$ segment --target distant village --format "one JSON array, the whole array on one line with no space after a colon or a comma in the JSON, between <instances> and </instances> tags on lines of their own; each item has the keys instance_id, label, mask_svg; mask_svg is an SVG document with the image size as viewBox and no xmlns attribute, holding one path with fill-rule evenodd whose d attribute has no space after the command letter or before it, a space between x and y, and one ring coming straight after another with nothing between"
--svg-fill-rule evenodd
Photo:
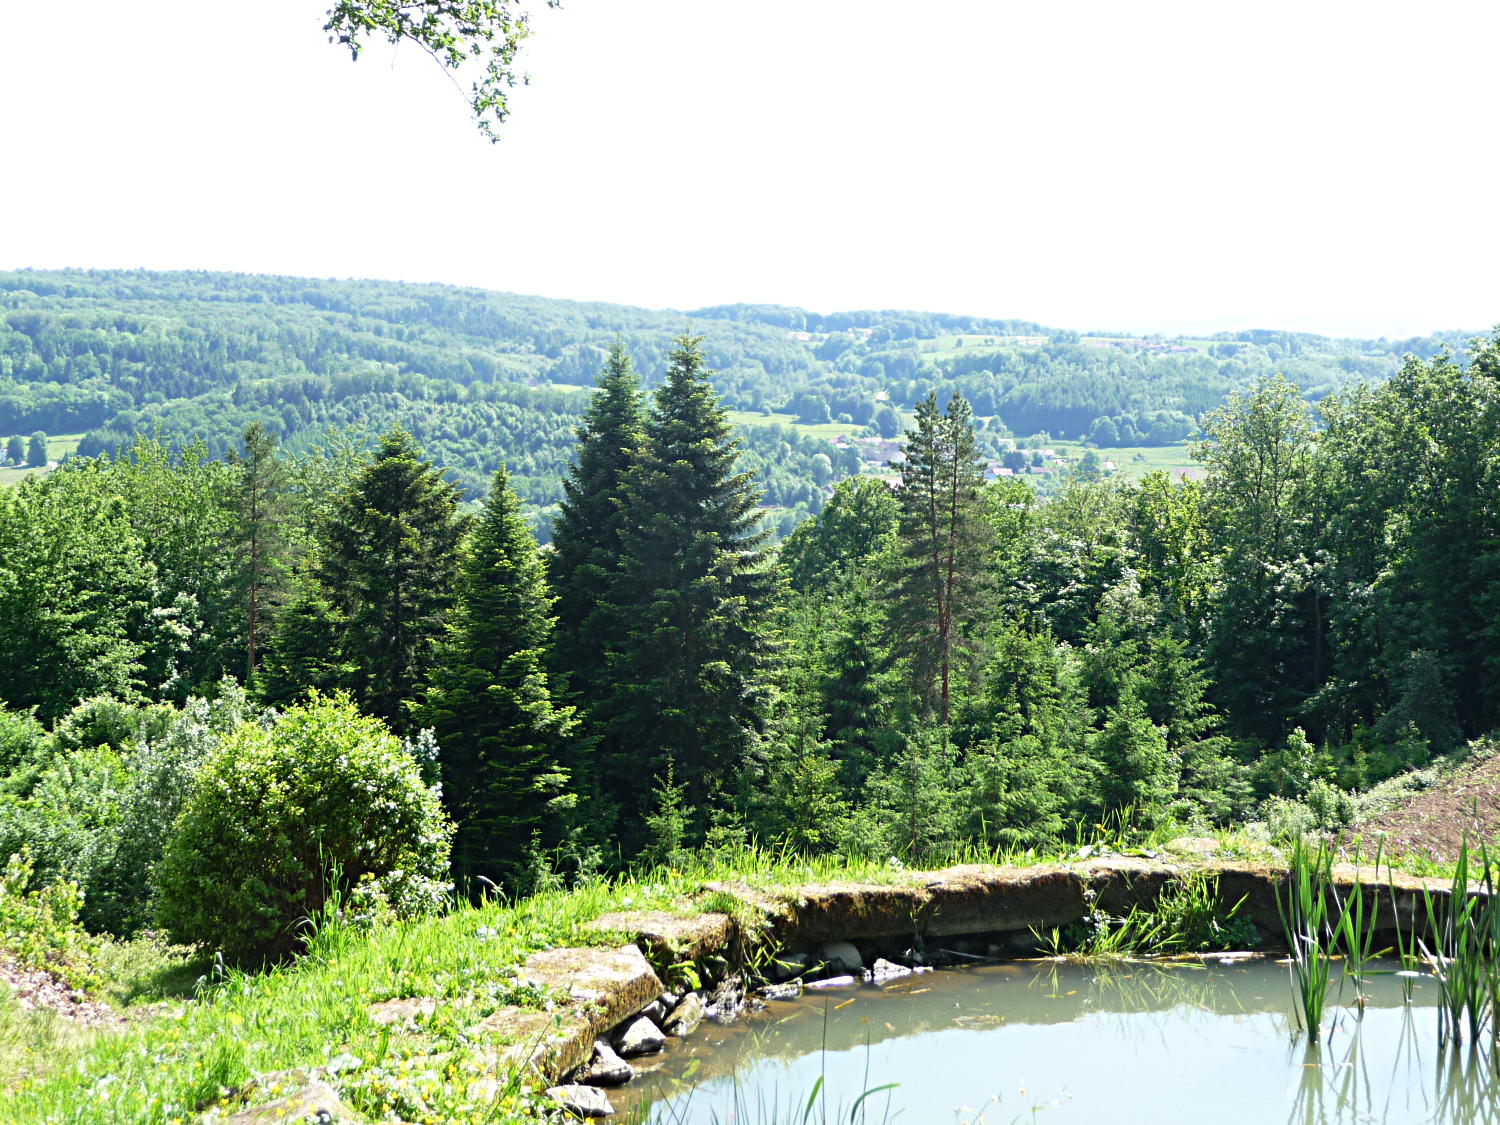
<instances>
[{"instance_id":1,"label":"distant village","mask_svg":"<svg viewBox=\"0 0 1500 1125\"><path fill-rule=\"evenodd\" d=\"M990 480L1019 476L1047 476L1063 472L1072 463L1051 448L1027 449L1017 447L1012 439L1000 439L1001 444L1010 443L1010 451L1003 458L986 460L985 476ZM905 456L900 440L873 436L849 437L840 435L831 442L840 451L853 450L875 473L883 475L898 473ZM1115 473L1118 467L1113 460L1102 460L1098 466L1105 476Z\"/></svg>"}]
</instances>

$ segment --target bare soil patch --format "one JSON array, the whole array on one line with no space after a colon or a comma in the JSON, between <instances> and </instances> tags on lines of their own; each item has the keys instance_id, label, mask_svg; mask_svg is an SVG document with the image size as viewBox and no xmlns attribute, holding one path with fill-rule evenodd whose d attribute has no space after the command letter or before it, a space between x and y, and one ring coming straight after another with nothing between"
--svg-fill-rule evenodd
<instances>
[{"instance_id":1,"label":"bare soil patch","mask_svg":"<svg viewBox=\"0 0 1500 1125\"><path fill-rule=\"evenodd\" d=\"M1417 794L1397 807L1354 825L1354 830L1368 840L1377 833L1384 833L1386 852L1428 856L1439 861L1453 861L1465 840L1471 848L1481 843L1492 847L1500 836L1500 754L1460 768L1431 789Z\"/></svg>"},{"instance_id":2,"label":"bare soil patch","mask_svg":"<svg viewBox=\"0 0 1500 1125\"><path fill-rule=\"evenodd\" d=\"M63 983L49 972L22 967L7 957L0 957L0 981L13 992L21 1008L30 1011L51 1011L77 1024L91 1029L114 1030L124 1026L127 1020L110 1007Z\"/></svg>"}]
</instances>

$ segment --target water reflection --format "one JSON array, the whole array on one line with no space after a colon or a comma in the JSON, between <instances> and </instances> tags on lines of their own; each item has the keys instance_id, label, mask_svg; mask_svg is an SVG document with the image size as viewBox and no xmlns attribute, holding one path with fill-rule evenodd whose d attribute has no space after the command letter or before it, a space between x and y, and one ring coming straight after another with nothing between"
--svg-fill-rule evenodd
<instances>
[{"instance_id":1,"label":"water reflection","mask_svg":"<svg viewBox=\"0 0 1500 1125\"><path fill-rule=\"evenodd\" d=\"M843 1119L860 1092L894 1081L898 1087L866 1107L873 1123L888 1115L904 1123L1102 1122L1323 1125L1500 1123L1495 1064L1489 1053L1438 1051L1434 985L1418 980L1410 1008L1395 977L1370 978L1363 1018L1351 1006L1336 1010L1332 1028L1314 1045L1297 1038L1285 968L1266 962L1229 964L1125 964L1093 968L1051 963L990 966L910 977L886 987L858 986L773 1004L763 1014L727 1028L708 1028L675 1049L615 1104L636 1107L655 1123L802 1121L807 1094L822 1080L828 1120Z\"/></svg>"}]
</instances>

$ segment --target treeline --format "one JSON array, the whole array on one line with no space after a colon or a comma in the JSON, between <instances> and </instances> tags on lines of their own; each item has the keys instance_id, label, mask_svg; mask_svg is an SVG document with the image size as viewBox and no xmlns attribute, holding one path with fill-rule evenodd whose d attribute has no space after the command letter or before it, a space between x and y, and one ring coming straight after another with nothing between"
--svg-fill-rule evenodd
<instances>
[{"instance_id":1,"label":"treeline","mask_svg":"<svg viewBox=\"0 0 1500 1125\"><path fill-rule=\"evenodd\" d=\"M325 444L332 432L363 425L367 440L397 425L406 430L475 498L502 462L544 540L561 496L573 430L588 402L586 389L617 337L631 354L648 388L666 377L666 339L689 319L699 326L718 394L729 409L793 415L804 424L839 422L895 438L915 405L935 390L941 402L961 392L992 433L1086 435L1102 442L1162 444L1193 436L1198 416L1235 389L1276 371L1287 371L1313 400L1356 381L1378 381L1394 372L1404 351L1431 357L1442 337L1400 342L1333 340L1289 333L1247 332L1221 336L1211 346L1171 347L1132 340L1105 347L1027 322L896 311L822 314L773 306L723 306L680 313L525 297L444 286L148 271L22 271L0 274L0 435L84 432L79 456L112 453L140 432L160 432L177 452L198 441L210 459L227 457L247 425L258 423L294 452ZM786 430L754 436L757 480L770 502L785 509L781 530L818 511L825 496L819 455L834 461L836 480L852 471L822 439L793 440Z\"/></svg>"},{"instance_id":2,"label":"treeline","mask_svg":"<svg viewBox=\"0 0 1500 1125\"><path fill-rule=\"evenodd\" d=\"M86 459L0 494L0 761L0 853L28 848L44 873L95 872L112 917L145 918L117 889L151 865L203 748L257 706L290 707L310 690L346 697L397 732L442 785L460 880L522 887L641 860L670 863L690 846L732 848L751 838L923 863L967 843L1038 846L1105 817L1220 825L1259 816L1284 827L1338 826L1354 792L1500 726L1500 339L1477 343L1465 363L1411 358L1388 383L1327 396L1317 421L1294 385L1277 376L1233 396L1204 419L1206 481L1070 481L1045 503L1020 480L984 481L967 400L918 402L898 489L866 476L840 482L827 505L772 552L758 523L758 494L708 374L701 340L681 336L649 398L623 346L610 351L583 419L550 549L538 549L503 468L477 517L405 431L388 432L371 452L347 446L291 456L255 426L224 463L143 437L123 457ZM188 765L161 773L163 744Z\"/></svg>"}]
</instances>

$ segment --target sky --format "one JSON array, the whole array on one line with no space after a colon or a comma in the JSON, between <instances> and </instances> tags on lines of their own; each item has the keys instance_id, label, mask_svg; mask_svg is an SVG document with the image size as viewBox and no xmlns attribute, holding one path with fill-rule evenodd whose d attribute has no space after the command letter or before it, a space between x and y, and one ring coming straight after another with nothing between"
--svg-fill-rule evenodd
<instances>
[{"instance_id":1,"label":"sky","mask_svg":"<svg viewBox=\"0 0 1500 1125\"><path fill-rule=\"evenodd\" d=\"M817 309L901 308L1026 319L1064 328L1142 332L1268 327L1393 338L1444 329L1487 330L1500 322L1499 98L1490 55L1500 36L1500 4L1480 2L1075 2L824 0L567 0L559 10L538 5L520 66L531 75L497 146L481 137L451 79L418 49L371 47L356 64L326 37L320 0L72 0L66 5L0 0L0 268L147 267L446 282L529 294L680 309L730 302L779 303Z\"/></svg>"}]
</instances>

